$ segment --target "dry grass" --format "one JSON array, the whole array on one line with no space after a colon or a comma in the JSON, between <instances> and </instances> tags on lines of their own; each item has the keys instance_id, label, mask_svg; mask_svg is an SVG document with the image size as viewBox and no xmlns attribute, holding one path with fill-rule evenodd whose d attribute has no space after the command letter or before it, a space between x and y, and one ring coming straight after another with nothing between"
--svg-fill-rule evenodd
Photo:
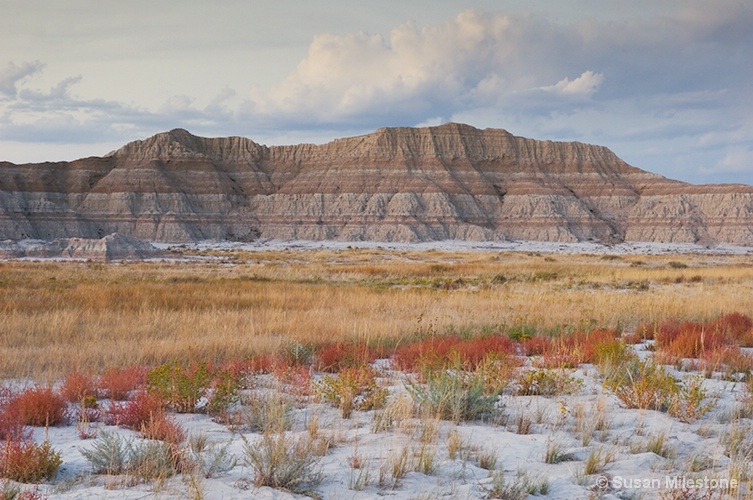
<instances>
[{"instance_id":1,"label":"dry grass","mask_svg":"<svg viewBox=\"0 0 753 500\"><path fill-rule=\"evenodd\" d=\"M523 326L545 334L583 328L635 328L638 324L676 320L706 321L735 310L749 315L753 308L753 270L742 256L642 256L608 260L597 256L556 256L553 261L537 254L468 252L461 253L349 250L345 251L216 252L218 261L120 264L11 262L0 263L0 376L54 380L74 371L97 373L108 367L156 366L173 360L185 365L199 360L215 364L272 352L291 339L307 344L362 341L391 349L418 335L441 333L492 333ZM687 268L669 266L672 261L683 262Z\"/></svg>"}]
</instances>

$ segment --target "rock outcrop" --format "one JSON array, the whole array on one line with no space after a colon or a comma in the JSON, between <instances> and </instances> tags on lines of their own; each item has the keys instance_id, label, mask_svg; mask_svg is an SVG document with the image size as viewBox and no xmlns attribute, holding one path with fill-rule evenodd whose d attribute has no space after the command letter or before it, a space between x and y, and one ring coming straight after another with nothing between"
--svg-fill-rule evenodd
<instances>
[{"instance_id":1,"label":"rock outcrop","mask_svg":"<svg viewBox=\"0 0 753 500\"><path fill-rule=\"evenodd\" d=\"M63 238L50 241L28 240L18 241L8 240L0 242L0 258L14 258L75 259L105 261L126 260L140 260L163 257L164 253L148 242L115 233L96 240L83 238Z\"/></svg>"},{"instance_id":2,"label":"rock outcrop","mask_svg":"<svg viewBox=\"0 0 753 500\"><path fill-rule=\"evenodd\" d=\"M134 142L102 158L87 158L72 162L19 165L0 162L0 239L100 238L114 233L150 241L179 242L210 239L244 241L260 238L416 241L452 239L491 240L595 241L609 244L628 241L753 245L753 187L740 185L692 185L672 180L629 166L607 148L579 143L542 141L520 138L500 129L480 129L452 123L428 128L385 128L364 136L340 139L322 145L264 146L243 138L201 138L179 129Z\"/></svg>"}]
</instances>

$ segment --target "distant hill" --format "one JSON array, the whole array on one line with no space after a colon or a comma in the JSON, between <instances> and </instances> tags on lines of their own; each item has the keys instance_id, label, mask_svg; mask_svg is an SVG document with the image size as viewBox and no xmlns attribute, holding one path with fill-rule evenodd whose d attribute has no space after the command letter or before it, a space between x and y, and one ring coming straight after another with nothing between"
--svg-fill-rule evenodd
<instances>
[{"instance_id":1,"label":"distant hill","mask_svg":"<svg viewBox=\"0 0 753 500\"><path fill-rule=\"evenodd\" d=\"M452 239L483 240L593 241L608 244L623 242L685 242L711 245L718 243L753 246L753 187L742 185L693 185L668 179L628 165L607 148L574 142L542 141L517 137L502 129L480 129L451 122L434 128L382 128L371 134L336 140L323 145L263 146L243 137L201 138L179 129L130 143L108 155L67 162L18 165L0 161L0 239L100 238L113 233L150 241L180 242L210 239L244 241L260 238L323 240L424 241Z\"/></svg>"}]
</instances>

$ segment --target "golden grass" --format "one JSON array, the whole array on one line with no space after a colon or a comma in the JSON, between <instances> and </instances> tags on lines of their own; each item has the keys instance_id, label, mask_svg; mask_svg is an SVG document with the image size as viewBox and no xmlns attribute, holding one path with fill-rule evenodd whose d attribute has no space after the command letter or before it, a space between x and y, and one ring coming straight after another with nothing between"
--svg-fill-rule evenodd
<instances>
[{"instance_id":1,"label":"golden grass","mask_svg":"<svg viewBox=\"0 0 753 500\"><path fill-rule=\"evenodd\" d=\"M217 260L126 264L8 262L0 264L0 377L60 378L72 370L96 372L104 368L158 364L169 360L221 362L273 351L290 339L312 344L353 339L397 343L419 333L490 332L523 325L547 332L596 327L634 328L639 323L672 319L708 320L727 312L753 313L753 269L742 256L628 256L612 259L586 255L574 256L481 252L335 250L331 251L211 252ZM688 268L670 267L672 261L684 263Z\"/></svg>"}]
</instances>

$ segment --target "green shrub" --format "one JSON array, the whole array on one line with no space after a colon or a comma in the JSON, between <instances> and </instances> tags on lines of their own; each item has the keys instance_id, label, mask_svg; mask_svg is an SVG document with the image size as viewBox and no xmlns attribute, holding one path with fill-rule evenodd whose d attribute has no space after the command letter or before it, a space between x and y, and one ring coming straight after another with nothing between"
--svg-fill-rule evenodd
<instances>
[{"instance_id":1,"label":"green shrub","mask_svg":"<svg viewBox=\"0 0 753 500\"><path fill-rule=\"evenodd\" d=\"M604 386L611 390L629 408L650 409L665 412L684 422L691 422L701 417L713 407L713 401L709 401L707 393L703 386L703 381L701 377L693 377L681 382L674 378L661 367L657 365L646 361L630 360L614 370L610 377L605 379Z\"/></svg>"},{"instance_id":2,"label":"green shrub","mask_svg":"<svg viewBox=\"0 0 753 500\"><path fill-rule=\"evenodd\" d=\"M495 415L497 397L486 394L483 379L464 372L444 370L426 373L426 384L409 382L406 387L420 413L455 422L487 419Z\"/></svg>"},{"instance_id":3,"label":"green shrub","mask_svg":"<svg viewBox=\"0 0 753 500\"><path fill-rule=\"evenodd\" d=\"M353 409L364 411L383 407L388 393L386 389L379 386L376 381L377 373L370 367L360 367L358 368L345 368L336 375L326 375L320 380L315 383L315 392L323 399L331 403L341 410L343 418L349 418Z\"/></svg>"},{"instance_id":4,"label":"green shrub","mask_svg":"<svg viewBox=\"0 0 753 500\"><path fill-rule=\"evenodd\" d=\"M129 462L133 447L133 441L125 438L119 434L102 429L99 433L97 438L93 443L93 447L89 449L79 448L80 453L89 462L92 467L92 472L95 474L117 475L126 472Z\"/></svg>"},{"instance_id":5,"label":"green shrub","mask_svg":"<svg viewBox=\"0 0 753 500\"><path fill-rule=\"evenodd\" d=\"M198 402L206 393L212 380L205 363L201 363L192 369L187 369L174 362L162 365L149 371L146 378L148 391L159 396L172 408L178 413L189 413L194 411Z\"/></svg>"},{"instance_id":6,"label":"green shrub","mask_svg":"<svg viewBox=\"0 0 753 500\"><path fill-rule=\"evenodd\" d=\"M565 370L549 369L540 368L542 369L531 369L518 376L516 394L530 396L534 395L547 396L556 396L564 394L572 394L580 391L583 387L583 381L570 375Z\"/></svg>"},{"instance_id":7,"label":"green shrub","mask_svg":"<svg viewBox=\"0 0 753 500\"><path fill-rule=\"evenodd\" d=\"M604 385L613 392L628 408L649 409L666 412L680 393L681 387L676 379L666 372L663 367L646 361L630 360L614 370L610 377L605 379Z\"/></svg>"},{"instance_id":8,"label":"green shrub","mask_svg":"<svg viewBox=\"0 0 753 500\"><path fill-rule=\"evenodd\" d=\"M293 423L291 413L293 406L290 400L277 390L270 390L265 392L256 392L248 395L244 395L241 399L240 418L241 425L249 431L266 433L271 432L281 432L289 429Z\"/></svg>"},{"instance_id":9,"label":"green shrub","mask_svg":"<svg viewBox=\"0 0 753 500\"><path fill-rule=\"evenodd\" d=\"M294 439L283 433L276 434L268 433L262 435L260 439L252 444L246 442L244 446L245 460L246 464L253 472L255 486L266 486L296 492L302 492L321 481L321 475L316 469L319 459L315 453L313 440L306 438Z\"/></svg>"},{"instance_id":10,"label":"green shrub","mask_svg":"<svg viewBox=\"0 0 753 500\"><path fill-rule=\"evenodd\" d=\"M135 445L133 440L125 438L121 435L103 430L94 442L92 449L78 449L82 455L91 464L93 473L110 475L127 474L140 481L146 481L169 478L180 471L183 461L180 452L174 444L158 441L145 441Z\"/></svg>"}]
</instances>

